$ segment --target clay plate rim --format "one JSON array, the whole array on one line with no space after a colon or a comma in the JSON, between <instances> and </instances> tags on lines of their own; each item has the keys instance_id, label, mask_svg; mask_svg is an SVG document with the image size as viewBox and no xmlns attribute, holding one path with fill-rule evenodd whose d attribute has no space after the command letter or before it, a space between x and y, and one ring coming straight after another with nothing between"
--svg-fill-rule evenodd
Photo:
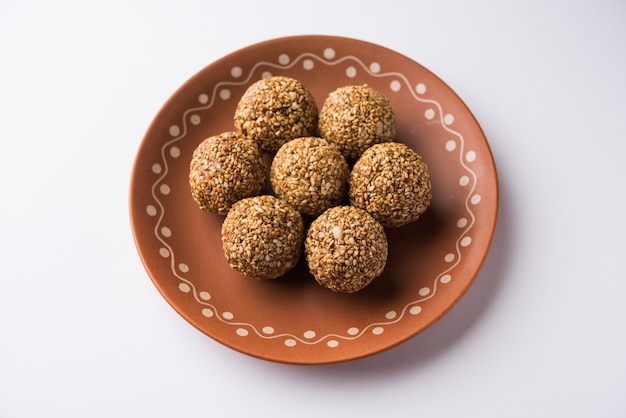
<instances>
[{"instance_id":1,"label":"clay plate rim","mask_svg":"<svg viewBox=\"0 0 626 418\"><path fill-rule=\"evenodd\" d=\"M242 48L210 64L189 79L168 99L149 126L137 153L131 178L130 195L130 219L134 240L142 262L152 281L167 302L192 325L215 340L237 351L266 360L294 364L325 364L357 359L389 349L411 338L441 318L465 293L482 267L494 235L498 210L498 187L495 163L485 136L472 113L450 87L420 64L388 48L355 39L320 35L305 35L273 39ZM401 259L367 289L351 299L310 284L284 284L289 278L268 284L241 277L229 281L207 277L207 271L237 277L220 265L219 236L214 236L221 219L215 215L198 212L185 184L189 155L197 143L206 136L232 129L232 121L226 117L247 85L268 74L295 76L313 92L319 107L328 92L341 85L368 83L389 96L398 116L398 141L406 143L424 156L431 169L434 193L432 210L405 231L389 230L391 263L393 248ZM274 304L245 307L240 305L254 305L256 293L269 299L302 295L306 304L316 300L321 304L302 310L304 319L295 315L300 308L285 309L292 318L277 318ZM435 266L425 266L426 277L417 277L407 259L413 259L412 247L429 253L421 260ZM208 265L194 259L185 260L201 243L215 250ZM334 310L338 320L324 320L301 327L297 324L314 316L316 309ZM420 233L428 236L442 252L411 240ZM349 321L342 318L370 316L369 308L377 311L371 319ZM201 237L204 228L214 232L209 245ZM307 270L295 268L288 276L305 276ZM403 274L423 283L417 284L397 279ZM394 293L405 286L409 298ZM183 219L188 217L198 221L192 227ZM246 302L239 304L233 294L241 295ZM331 322L337 322L340 331L333 329ZM267 312L270 320L259 320ZM450 201L440 198L448 193Z\"/></svg>"}]
</instances>

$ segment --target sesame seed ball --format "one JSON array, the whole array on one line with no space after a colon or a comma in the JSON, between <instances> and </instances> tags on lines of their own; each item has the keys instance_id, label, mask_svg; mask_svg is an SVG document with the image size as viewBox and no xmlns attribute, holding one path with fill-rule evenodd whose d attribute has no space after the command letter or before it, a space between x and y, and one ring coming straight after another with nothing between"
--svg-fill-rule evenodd
<instances>
[{"instance_id":1,"label":"sesame seed ball","mask_svg":"<svg viewBox=\"0 0 626 418\"><path fill-rule=\"evenodd\" d=\"M286 143L279 149L272 162L269 175L272 187L277 196L285 200L304 215L317 216L329 208L337 205L342 202L346 195L348 178L350 171L347 161L335 146L320 138L314 137L301 137Z\"/></svg>"},{"instance_id":2,"label":"sesame seed ball","mask_svg":"<svg viewBox=\"0 0 626 418\"><path fill-rule=\"evenodd\" d=\"M234 120L236 130L244 136L257 141L262 151L266 151L273 154L285 143L295 138L313 135L316 131L318 119L318 110L312 95L301 82L293 78L282 76L274 76L257 81L249 87L240 99L235 110Z\"/></svg>"},{"instance_id":3,"label":"sesame seed ball","mask_svg":"<svg viewBox=\"0 0 626 418\"><path fill-rule=\"evenodd\" d=\"M319 118L319 128L321 136L337 146L345 157L351 159L357 159L366 149L375 144L392 141L396 133L396 122L395 115L389 101L383 94L367 85L341 87L330 93L326 99L320 111Z\"/></svg>"},{"instance_id":4,"label":"sesame seed ball","mask_svg":"<svg viewBox=\"0 0 626 418\"><path fill-rule=\"evenodd\" d=\"M251 140L243 138L234 132L225 132L218 135L208 137L197 146L193 153L190 165L189 180L192 196L201 209L211 212L225 214L235 202L243 198L259 195L263 191L266 181L266 167L257 144Z\"/></svg>"},{"instance_id":5,"label":"sesame seed ball","mask_svg":"<svg viewBox=\"0 0 626 418\"><path fill-rule=\"evenodd\" d=\"M274 279L282 275L295 266L301 256L304 233L303 221L300 213L288 205L285 201L270 195L263 195L240 200L234 204L224 220L221 230L221 236L225 257L232 268L247 276L258 279Z\"/></svg>"},{"instance_id":6,"label":"sesame seed ball","mask_svg":"<svg viewBox=\"0 0 626 418\"><path fill-rule=\"evenodd\" d=\"M388 253L388 244L384 229L375 219L364 210L350 206L336 206L326 211L312 222L305 239L305 251L306 259L309 270L319 284L334 291L346 293L354 293L364 288L383 272L386 264Z\"/></svg>"},{"instance_id":7,"label":"sesame seed ball","mask_svg":"<svg viewBox=\"0 0 626 418\"><path fill-rule=\"evenodd\" d=\"M428 168L422 157L407 146L400 143L391 142L373 146L364 152L351 171L349 182L349 196L351 204L367 211L385 227L397 227L405 225L418 219L429 207L432 196L430 178Z\"/></svg>"}]
</instances>

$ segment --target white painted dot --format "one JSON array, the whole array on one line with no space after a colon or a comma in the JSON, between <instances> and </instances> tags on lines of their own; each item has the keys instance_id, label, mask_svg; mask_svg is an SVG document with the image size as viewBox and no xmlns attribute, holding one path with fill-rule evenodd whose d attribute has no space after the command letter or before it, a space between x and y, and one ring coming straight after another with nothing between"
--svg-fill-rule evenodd
<instances>
[{"instance_id":1,"label":"white painted dot","mask_svg":"<svg viewBox=\"0 0 626 418\"><path fill-rule=\"evenodd\" d=\"M156 174L160 174L162 170L162 168L160 164L156 163L152 165L152 172Z\"/></svg>"},{"instance_id":2,"label":"white painted dot","mask_svg":"<svg viewBox=\"0 0 626 418\"><path fill-rule=\"evenodd\" d=\"M468 221L466 218L460 218L457 222L457 227L459 228L463 228L467 225Z\"/></svg>"},{"instance_id":3,"label":"white painted dot","mask_svg":"<svg viewBox=\"0 0 626 418\"><path fill-rule=\"evenodd\" d=\"M424 117L428 120L432 120L435 116L435 110L433 109L427 109L424 114Z\"/></svg>"},{"instance_id":4,"label":"white painted dot","mask_svg":"<svg viewBox=\"0 0 626 418\"><path fill-rule=\"evenodd\" d=\"M171 136L178 136L180 133L180 129L177 125L173 125L169 127L169 132Z\"/></svg>"},{"instance_id":5,"label":"white painted dot","mask_svg":"<svg viewBox=\"0 0 626 418\"><path fill-rule=\"evenodd\" d=\"M453 253L449 253L445 255L444 260L447 262L451 262L455 259L455 255Z\"/></svg>"},{"instance_id":6,"label":"white painted dot","mask_svg":"<svg viewBox=\"0 0 626 418\"><path fill-rule=\"evenodd\" d=\"M231 95L231 91L228 89L222 89L221 91L220 89L219 95L222 100L226 100L230 99Z\"/></svg>"},{"instance_id":7,"label":"white painted dot","mask_svg":"<svg viewBox=\"0 0 626 418\"><path fill-rule=\"evenodd\" d=\"M376 62L372 62L369 67L370 71L374 73L379 73L381 69L381 68L380 64Z\"/></svg>"},{"instance_id":8,"label":"white painted dot","mask_svg":"<svg viewBox=\"0 0 626 418\"><path fill-rule=\"evenodd\" d=\"M213 317L214 313L211 309L207 308L203 308L201 312L205 317L209 317L207 318Z\"/></svg>"},{"instance_id":9,"label":"white painted dot","mask_svg":"<svg viewBox=\"0 0 626 418\"><path fill-rule=\"evenodd\" d=\"M330 340L327 342L327 346L330 348L336 348L339 344L340 343L336 340Z\"/></svg>"},{"instance_id":10,"label":"white painted dot","mask_svg":"<svg viewBox=\"0 0 626 418\"><path fill-rule=\"evenodd\" d=\"M170 156L174 158L178 158L180 156L181 152L179 148L175 146L170 149Z\"/></svg>"},{"instance_id":11,"label":"white painted dot","mask_svg":"<svg viewBox=\"0 0 626 418\"><path fill-rule=\"evenodd\" d=\"M170 251L166 248L163 247L159 249L159 254L164 258L165 258L169 257L170 253Z\"/></svg>"},{"instance_id":12,"label":"white painted dot","mask_svg":"<svg viewBox=\"0 0 626 418\"><path fill-rule=\"evenodd\" d=\"M284 343L287 347L292 347L296 346L297 343L296 340L292 339L286 339Z\"/></svg>"},{"instance_id":13,"label":"white painted dot","mask_svg":"<svg viewBox=\"0 0 626 418\"><path fill-rule=\"evenodd\" d=\"M426 91L426 85L422 83L418 83L415 89L418 94L424 94Z\"/></svg>"},{"instance_id":14,"label":"white painted dot","mask_svg":"<svg viewBox=\"0 0 626 418\"><path fill-rule=\"evenodd\" d=\"M451 275L447 274L444 274L440 279L441 283L442 283L446 284L450 282L452 278Z\"/></svg>"},{"instance_id":15,"label":"white painted dot","mask_svg":"<svg viewBox=\"0 0 626 418\"><path fill-rule=\"evenodd\" d=\"M249 333L247 329L241 328L237 328L236 330L236 334L243 337L248 336Z\"/></svg>"},{"instance_id":16,"label":"white painted dot","mask_svg":"<svg viewBox=\"0 0 626 418\"><path fill-rule=\"evenodd\" d=\"M232 320L234 318L234 314L230 312L226 311L222 313L222 317L227 320Z\"/></svg>"},{"instance_id":17,"label":"white painted dot","mask_svg":"<svg viewBox=\"0 0 626 418\"><path fill-rule=\"evenodd\" d=\"M178 267L181 272L185 273L189 272L189 266L184 263L180 263Z\"/></svg>"},{"instance_id":18,"label":"white painted dot","mask_svg":"<svg viewBox=\"0 0 626 418\"><path fill-rule=\"evenodd\" d=\"M316 334L315 331L309 330L303 334L305 338L310 339L315 338Z\"/></svg>"},{"instance_id":19,"label":"white painted dot","mask_svg":"<svg viewBox=\"0 0 626 418\"><path fill-rule=\"evenodd\" d=\"M372 333L375 335L380 335L384 332L384 328L382 327L376 327L372 329Z\"/></svg>"},{"instance_id":20,"label":"white painted dot","mask_svg":"<svg viewBox=\"0 0 626 418\"><path fill-rule=\"evenodd\" d=\"M202 300L207 301L211 299L211 297L210 293L206 291L203 291L199 293L199 296Z\"/></svg>"},{"instance_id":21,"label":"white painted dot","mask_svg":"<svg viewBox=\"0 0 626 418\"><path fill-rule=\"evenodd\" d=\"M264 71L262 74L261 78L266 79L272 77L272 73L269 71Z\"/></svg>"},{"instance_id":22,"label":"white painted dot","mask_svg":"<svg viewBox=\"0 0 626 418\"><path fill-rule=\"evenodd\" d=\"M476 157L476 155L475 151L468 151L466 154L466 160L469 162L471 162L475 161Z\"/></svg>"},{"instance_id":23,"label":"white painted dot","mask_svg":"<svg viewBox=\"0 0 626 418\"><path fill-rule=\"evenodd\" d=\"M184 293L189 293L191 290L191 288L189 284L185 283L180 283L179 286L178 285L180 291Z\"/></svg>"},{"instance_id":24,"label":"white painted dot","mask_svg":"<svg viewBox=\"0 0 626 418\"><path fill-rule=\"evenodd\" d=\"M352 78L356 76L357 75L357 71L355 67L351 66L346 69L346 73L347 77Z\"/></svg>"},{"instance_id":25,"label":"white painted dot","mask_svg":"<svg viewBox=\"0 0 626 418\"><path fill-rule=\"evenodd\" d=\"M481 199L481 195L477 194L476 194L471 197L470 202L475 205L479 203L480 203Z\"/></svg>"},{"instance_id":26,"label":"white painted dot","mask_svg":"<svg viewBox=\"0 0 626 418\"><path fill-rule=\"evenodd\" d=\"M172 234L170 229L169 228L164 226L164 227L161 228L161 234L165 237L171 237Z\"/></svg>"},{"instance_id":27,"label":"white painted dot","mask_svg":"<svg viewBox=\"0 0 626 418\"><path fill-rule=\"evenodd\" d=\"M402 86L401 85L400 81L396 80L393 80L390 84L390 89L394 92L396 92L400 91Z\"/></svg>"},{"instance_id":28,"label":"white painted dot","mask_svg":"<svg viewBox=\"0 0 626 418\"><path fill-rule=\"evenodd\" d=\"M333 59L335 56L335 50L332 48L326 48L325 50L324 48L323 54L326 59Z\"/></svg>"},{"instance_id":29,"label":"white painted dot","mask_svg":"<svg viewBox=\"0 0 626 418\"><path fill-rule=\"evenodd\" d=\"M311 59L307 59L303 61L303 68L306 70L312 70L314 67L314 63Z\"/></svg>"},{"instance_id":30,"label":"white painted dot","mask_svg":"<svg viewBox=\"0 0 626 418\"><path fill-rule=\"evenodd\" d=\"M412 315L418 315L420 312L421 314L422 308L419 306L414 306L410 308L409 313Z\"/></svg>"},{"instance_id":31,"label":"white painted dot","mask_svg":"<svg viewBox=\"0 0 626 418\"><path fill-rule=\"evenodd\" d=\"M430 288L426 287L423 287L418 290L418 294L421 296L427 296L430 292Z\"/></svg>"},{"instance_id":32,"label":"white painted dot","mask_svg":"<svg viewBox=\"0 0 626 418\"><path fill-rule=\"evenodd\" d=\"M286 54L281 54L278 58L279 63L283 65L287 65L290 61L290 57Z\"/></svg>"},{"instance_id":33,"label":"white painted dot","mask_svg":"<svg viewBox=\"0 0 626 418\"><path fill-rule=\"evenodd\" d=\"M268 335L274 334L275 331L273 327L269 326L266 326L262 328L262 332Z\"/></svg>"},{"instance_id":34,"label":"white painted dot","mask_svg":"<svg viewBox=\"0 0 626 418\"><path fill-rule=\"evenodd\" d=\"M472 238L468 236L466 236L460 241L460 245L463 247L466 247L470 245L472 241Z\"/></svg>"},{"instance_id":35,"label":"white painted dot","mask_svg":"<svg viewBox=\"0 0 626 418\"><path fill-rule=\"evenodd\" d=\"M459 184L462 186L467 186L469 184L470 180L468 176L464 175L459 180Z\"/></svg>"},{"instance_id":36,"label":"white painted dot","mask_svg":"<svg viewBox=\"0 0 626 418\"><path fill-rule=\"evenodd\" d=\"M146 211L149 216L154 216L157 214L157 210L153 205L149 205L146 207Z\"/></svg>"},{"instance_id":37,"label":"white painted dot","mask_svg":"<svg viewBox=\"0 0 626 418\"><path fill-rule=\"evenodd\" d=\"M201 120L200 116L195 114L193 115L191 115L190 120L191 123L196 126L200 124Z\"/></svg>"},{"instance_id":38,"label":"white painted dot","mask_svg":"<svg viewBox=\"0 0 626 418\"><path fill-rule=\"evenodd\" d=\"M456 141L452 140L448 140L450 141L447 141L445 146L447 151L454 151L456 148Z\"/></svg>"},{"instance_id":39,"label":"white painted dot","mask_svg":"<svg viewBox=\"0 0 626 418\"><path fill-rule=\"evenodd\" d=\"M231 69L231 76L234 78L240 78L243 73L242 67L236 66L232 68Z\"/></svg>"},{"instance_id":40,"label":"white painted dot","mask_svg":"<svg viewBox=\"0 0 626 418\"><path fill-rule=\"evenodd\" d=\"M454 121L454 116L451 114L446 114L444 117L444 123L447 125L451 125Z\"/></svg>"},{"instance_id":41,"label":"white painted dot","mask_svg":"<svg viewBox=\"0 0 626 418\"><path fill-rule=\"evenodd\" d=\"M385 314L385 316L386 318L392 320L390 319L394 319L397 315L398 314L394 311L390 311Z\"/></svg>"},{"instance_id":42,"label":"white painted dot","mask_svg":"<svg viewBox=\"0 0 626 418\"><path fill-rule=\"evenodd\" d=\"M208 103L209 99L209 98L207 94L201 94L198 96L198 100L201 104L205 104Z\"/></svg>"},{"instance_id":43,"label":"white painted dot","mask_svg":"<svg viewBox=\"0 0 626 418\"><path fill-rule=\"evenodd\" d=\"M352 327L347 330L347 333L352 336L357 335L359 332L359 328L355 327Z\"/></svg>"},{"instance_id":44,"label":"white painted dot","mask_svg":"<svg viewBox=\"0 0 626 418\"><path fill-rule=\"evenodd\" d=\"M162 194L167 195L169 194L171 190L168 184L162 184L159 189Z\"/></svg>"}]
</instances>

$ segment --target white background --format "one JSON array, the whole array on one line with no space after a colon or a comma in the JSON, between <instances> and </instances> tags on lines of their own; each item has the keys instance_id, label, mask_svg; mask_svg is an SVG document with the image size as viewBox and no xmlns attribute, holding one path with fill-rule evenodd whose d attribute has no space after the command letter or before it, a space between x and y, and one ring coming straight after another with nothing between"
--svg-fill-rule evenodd
<instances>
[{"instance_id":1,"label":"white background","mask_svg":"<svg viewBox=\"0 0 626 418\"><path fill-rule=\"evenodd\" d=\"M619 0L567 1L340 1L290 2L232 0L218 6L210 2L173 0L85 2L3 0L0 9L0 417L335 417L423 416L434 417L626 417L626 244L625 167L626 137L626 3ZM359 361L318 367L290 366L263 361L234 352L200 333L174 312L157 291L143 269L133 243L128 212L129 181L135 155L143 135L157 110L180 85L204 66L237 49L266 39L297 34L341 35L373 42L405 54L435 72L463 98L485 130L498 167L501 191L499 223L489 257L471 289L451 312L429 329L399 347Z\"/></svg>"}]
</instances>

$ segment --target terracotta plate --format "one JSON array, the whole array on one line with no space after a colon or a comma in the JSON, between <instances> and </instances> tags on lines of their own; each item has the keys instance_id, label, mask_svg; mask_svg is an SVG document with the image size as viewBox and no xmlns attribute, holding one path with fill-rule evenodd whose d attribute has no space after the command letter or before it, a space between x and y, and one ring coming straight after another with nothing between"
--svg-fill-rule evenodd
<instances>
[{"instance_id":1,"label":"terracotta plate","mask_svg":"<svg viewBox=\"0 0 626 418\"><path fill-rule=\"evenodd\" d=\"M317 364L345 361L374 354L403 342L428 327L453 306L475 278L487 254L495 228L498 205L498 186L493 158L483 132L467 107L445 83L418 63L391 50L357 40L325 36L297 36L266 41L232 53L201 70L174 93L153 120L138 151L131 182L130 209L132 227L139 254L152 281L171 306L200 331L231 348L256 357L284 363ZM233 129L233 114L239 98L250 84L268 75L287 75L298 79L309 88L320 107L328 93L341 86L367 83L389 97L397 117L397 139L421 154L430 168L433 196L431 207L416 223L388 231L389 255L386 271L366 289L354 294L339 294L318 286L302 262L285 276L273 281L259 281L245 277L230 269L222 253L220 229L224 217L201 211L191 197L188 181L189 162L196 145L208 136Z\"/></svg>"}]
</instances>

